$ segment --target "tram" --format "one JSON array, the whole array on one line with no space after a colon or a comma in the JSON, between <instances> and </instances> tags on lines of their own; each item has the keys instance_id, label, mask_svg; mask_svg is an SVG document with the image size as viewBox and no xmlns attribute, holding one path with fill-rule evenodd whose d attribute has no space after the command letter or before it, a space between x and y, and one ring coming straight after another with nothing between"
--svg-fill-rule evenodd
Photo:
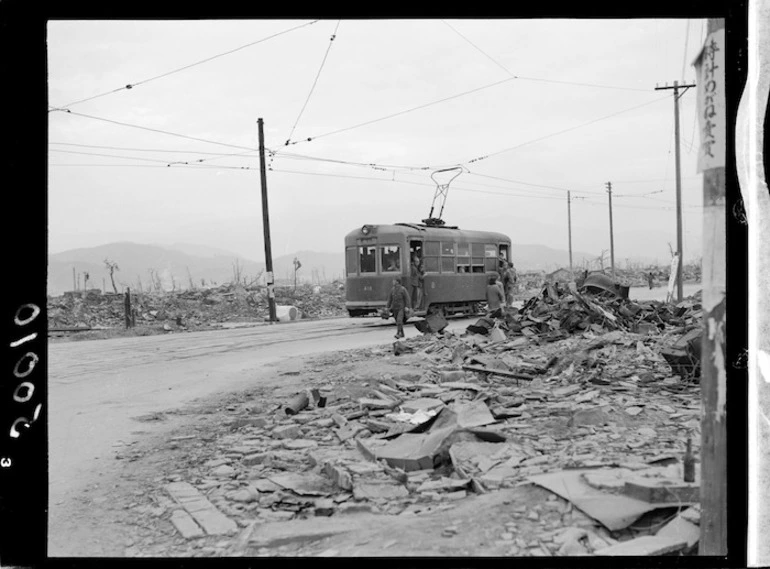
<instances>
[{"instance_id":1,"label":"tram","mask_svg":"<svg viewBox=\"0 0 770 569\"><path fill-rule=\"evenodd\" d=\"M422 307L413 311L414 315L421 316L440 310L447 316L460 313L475 314L480 311L480 304L485 302L489 274L497 274L500 260L511 260L511 239L502 233L466 230L435 223L396 223L391 225L365 225L345 235L346 283L346 309L351 317L362 316L380 311L386 307L388 295L394 278L401 277L404 285L411 295L410 264L414 254L422 258L425 272Z\"/></svg>"}]
</instances>

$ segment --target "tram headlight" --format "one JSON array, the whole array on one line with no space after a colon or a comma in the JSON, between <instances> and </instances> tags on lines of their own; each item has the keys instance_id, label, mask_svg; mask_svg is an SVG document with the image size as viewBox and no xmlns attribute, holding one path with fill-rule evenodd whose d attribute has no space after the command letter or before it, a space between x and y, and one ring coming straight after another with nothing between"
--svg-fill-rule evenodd
<instances>
[{"instance_id":1,"label":"tram headlight","mask_svg":"<svg viewBox=\"0 0 770 569\"><path fill-rule=\"evenodd\" d=\"M370 232L370 228L368 225L364 225L361 230L364 235L368 235Z\"/></svg>"}]
</instances>

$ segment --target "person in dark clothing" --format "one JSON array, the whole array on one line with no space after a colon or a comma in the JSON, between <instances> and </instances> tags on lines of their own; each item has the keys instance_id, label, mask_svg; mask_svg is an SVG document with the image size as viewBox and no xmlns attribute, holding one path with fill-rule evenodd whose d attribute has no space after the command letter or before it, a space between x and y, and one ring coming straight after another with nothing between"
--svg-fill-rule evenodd
<instances>
[{"instance_id":1,"label":"person in dark clothing","mask_svg":"<svg viewBox=\"0 0 770 569\"><path fill-rule=\"evenodd\" d=\"M402 286L400 277L393 280L393 286L389 294L386 310L394 316L397 326L397 330L396 339L405 337L403 325L407 308L411 308L411 300L405 287Z\"/></svg>"},{"instance_id":2,"label":"person in dark clothing","mask_svg":"<svg viewBox=\"0 0 770 569\"><path fill-rule=\"evenodd\" d=\"M514 293L516 289L518 277L512 263L510 264L506 262L502 268L502 282L506 300L505 303L506 307L512 306Z\"/></svg>"},{"instance_id":3,"label":"person in dark clothing","mask_svg":"<svg viewBox=\"0 0 770 569\"><path fill-rule=\"evenodd\" d=\"M497 275L491 275L488 280L487 293L486 293L488 308L488 316L496 318L504 316L505 295L501 287L497 283Z\"/></svg>"},{"instance_id":4,"label":"person in dark clothing","mask_svg":"<svg viewBox=\"0 0 770 569\"><path fill-rule=\"evenodd\" d=\"M418 309L422 308L423 293L424 287L424 274L423 262L419 255L415 254L412 258L410 277L411 281L411 297L414 305L413 308Z\"/></svg>"},{"instance_id":5,"label":"person in dark clothing","mask_svg":"<svg viewBox=\"0 0 770 569\"><path fill-rule=\"evenodd\" d=\"M647 276L648 284L649 285L649 289L652 289L653 287L653 283L654 277L652 272L649 272Z\"/></svg>"}]
</instances>

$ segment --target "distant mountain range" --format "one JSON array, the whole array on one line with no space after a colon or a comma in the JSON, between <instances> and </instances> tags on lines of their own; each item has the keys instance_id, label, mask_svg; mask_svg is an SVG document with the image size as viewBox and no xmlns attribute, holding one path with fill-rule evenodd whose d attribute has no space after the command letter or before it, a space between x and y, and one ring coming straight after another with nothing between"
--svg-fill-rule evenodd
<instances>
[{"instance_id":1,"label":"distant mountain range","mask_svg":"<svg viewBox=\"0 0 770 569\"><path fill-rule=\"evenodd\" d=\"M48 274L48 294L57 295L73 289L73 275L79 289L84 288L84 274L89 274L88 288L103 288L108 291L113 290L105 259L117 263L118 268L114 273L115 286L119 292L126 288L147 290L151 285L151 276L166 290L191 288L232 282L238 273L242 282L250 283L263 274L265 263L244 258L232 252L201 245L178 243L171 245L155 245L126 242L117 242L88 248L75 249L49 255ZM292 284L294 276L294 258L299 259L301 266L297 274L298 282L326 282L344 278L344 253L301 251L273 258L274 273L277 284ZM514 245L512 249L514 264L519 271L551 271L569 264L569 252L540 245ZM573 263L576 267L583 265L583 259L594 259L598 256L573 250ZM651 259L629 259L630 262L649 264ZM617 266L624 266L625 259L616 259ZM265 282L261 276L257 282Z\"/></svg>"},{"instance_id":2,"label":"distant mountain range","mask_svg":"<svg viewBox=\"0 0 770 569\"><path fill-rule=\"evenodd\" d=\"M113 290L105 259L117 263L119 269L114 272L115 285L119 292L127 287L146 290L151 286L151 273L155 281L159 279L163 290L182 289L233 282L239 272L241 281L249 283L262 274L266 263L250 260L229 251L191 244L176 244L168 246L141 244L129 242L118 242L87 248L75 249L49 255L48 272L48 294L57 295L73 289L73 275L79 289L84 288L84 274L89 273L88 288L106 288L107 292ZM344 275L344 253L330 253L301 251L293 254L273 258L273 268L277 284L293 282L295 256L300 260L301 266L297 274L298 282L318 282L331 281Z\"/></svg>"}]
</instances>

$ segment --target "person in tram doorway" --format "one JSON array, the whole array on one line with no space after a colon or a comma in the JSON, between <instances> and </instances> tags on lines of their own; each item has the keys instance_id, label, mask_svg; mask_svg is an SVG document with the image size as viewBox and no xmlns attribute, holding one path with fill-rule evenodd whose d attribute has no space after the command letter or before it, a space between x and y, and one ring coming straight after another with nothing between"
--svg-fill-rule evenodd
<instances>
[{"instance_id":1,"label":"person in tram doorway","mask_svg":"<svg viewBox=\"0 0 770 569\"><path fill-rule=\"evenodd\" d=\"M418 254L413 254L410 273L411 287L411 296L413 303L413 308L416 310L422 308L422 304L424 293L424 275L425 273L422 260Z\"/></svg>"},{"instance_id":2,"label":"person in tram doorway","mask_svg":"<svg viewBox=\"0 0 770 569\"><path fill-rule=\"evenodd\" d=\"M653 287L654 277L652 272L649 272L647 276L648 283L649 287L649 289L653 289Z\"/></svg>"},{"instance_id":3,"label":"person in tram doorway","mask_svg":"<svg viewBox=\"0 0 770 569\"><path fill-rule=\"evenodd\" d=\"M411 301L406 288L402 286L400 278L395 278L387 301L386 310L394 316L397 326L397 330L396 339L405 337L403 325L406 315L407 309L411 308Z\"/></svg>"},{"instance_id":4,"label":"person in tram doorway","mask_svg":"<svg viewBox=\"0 0 770 569\"><path fill-rule=\"evenodd\" d=\"M497 280L497 276L493 274L494 275L489 276L486 296L488 308L488 312L487 316L493 318L499 318L504 317L505 295Z\"/></svg>"},{"instance_id":5,"label":"person in tram doorway","mask_svg":"<svg viewBox=\"0 0 770 569\"><path fill-rule=\"evenodd\" d=\"M502 269L503 273L502 280L505 296L505 303L506 307L510 307L513 302L513 298L517 288L518 277L515 269L512 263L509 265L506 261Z\"/></svg>"}]
</instances>

